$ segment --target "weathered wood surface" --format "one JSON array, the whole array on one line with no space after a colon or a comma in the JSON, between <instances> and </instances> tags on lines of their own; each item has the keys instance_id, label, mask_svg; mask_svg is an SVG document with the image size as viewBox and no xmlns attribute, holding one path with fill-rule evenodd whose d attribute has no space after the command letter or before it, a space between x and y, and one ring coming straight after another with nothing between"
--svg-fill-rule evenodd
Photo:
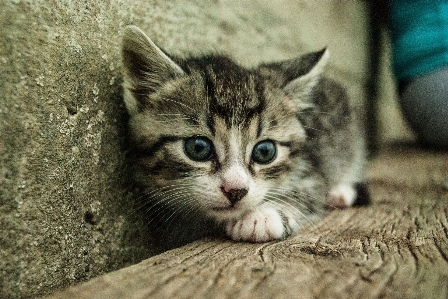
<instances>
[{"instance_id":1,"label":"weathered wood surface","mask_svg":"<svg viewBox=\"0 0 448 299\"><path fill-rule=\"evenodd\" d=\"M261 244L237 243L223 240L201 241L155 256L138 264L97 278L85 283L57 293L48 298L426 298L448 298L448 153L437 153L408 148L395 148L387 150L369 164L370 185L373 201L371 206L332 211L320 222L306 228L297 236L284 241Z\"/></svg>"}]
</instances>

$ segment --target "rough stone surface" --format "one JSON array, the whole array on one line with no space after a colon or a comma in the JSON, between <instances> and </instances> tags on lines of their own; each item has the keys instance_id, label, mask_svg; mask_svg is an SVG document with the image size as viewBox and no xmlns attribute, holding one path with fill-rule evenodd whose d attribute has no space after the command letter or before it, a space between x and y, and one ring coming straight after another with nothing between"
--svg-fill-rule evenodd
<instances>
[{"instance_id":1,"label":"rough stone surface","mask_svg":"<svg viewBox=\"0 0 448 299\"><path fill-rule=\"evenodd\" d=\"M346 84L357 103L363 103L367 63L366 10L362 1L240 1L234 0L212 1L135 1L5 0L0 3L0 283L1 298L29 298L38 296L140 261L159 251L148 238L145 229L133 207L130 171L126 163L126 115L121 99L119 49L121 29L127 24L137 24L157 43L171 53L180 55L213 51L228 53L245 65L288 58L328 45L332 53L330 72Z\"/></svg>"}]
</instances>

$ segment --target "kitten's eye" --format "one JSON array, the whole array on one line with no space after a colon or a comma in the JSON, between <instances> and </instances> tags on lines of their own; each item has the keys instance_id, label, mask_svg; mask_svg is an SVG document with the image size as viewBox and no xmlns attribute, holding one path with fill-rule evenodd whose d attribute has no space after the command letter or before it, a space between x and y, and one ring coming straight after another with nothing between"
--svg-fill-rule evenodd
<instances>
[{"instance_id":1,"label":"kitten's eye","mask_svg":"<svg viewBox=\"0 0 448 299\"><path fill-rule=\"evenodd\" d=\"M276 156L276 147L273 141L269 140L265 140L258 143L254 146L252 153L252 158L254 162L261 164L268 164L272 162Z\"/></svg>"},{"instance_id":2,"label":"kitten's eye","mask_svg":"<svg viewBox=\"0 0 448 299\"><path fill-rule=\"evenodd\" d=\"M189 158L195 161L201 162L205 161L210 160L213 154L213 146L211 141L205 137L192 137L185 140L184 148L185 152Z\"/></svg>"}]
</instances>

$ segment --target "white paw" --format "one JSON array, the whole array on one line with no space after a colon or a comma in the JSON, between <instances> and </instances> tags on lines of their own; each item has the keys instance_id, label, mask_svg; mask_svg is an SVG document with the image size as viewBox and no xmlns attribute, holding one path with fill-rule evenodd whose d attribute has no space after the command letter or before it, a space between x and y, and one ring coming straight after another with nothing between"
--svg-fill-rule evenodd
<instances>
[{"instance_id":1,"label":"white paw","mask_svg":"<svg viewBox=\"0 0 448 299\"><path fill-rule=\"evenodd\" d=\"M249 212L245 214L239 219L231 220L227 223L226 230L227 235L232 239L236 241L263 242L275 240L284 237L285 228L281 217L275 209L268 208L258 210Z\"/></svg>"},{"instance_id":2,"label":"white paw","mask_svg":"<svg viewBox=\"0 0 448 299\"><path fill-rule=\"evenodd\" d=\"M344 184L340 184L333 188L330 192L328 196L327 207L330 208L344 208L349 207L353 205L356 199L357 194L356 191L352 185Z\"/></svg>"}]
</instances>

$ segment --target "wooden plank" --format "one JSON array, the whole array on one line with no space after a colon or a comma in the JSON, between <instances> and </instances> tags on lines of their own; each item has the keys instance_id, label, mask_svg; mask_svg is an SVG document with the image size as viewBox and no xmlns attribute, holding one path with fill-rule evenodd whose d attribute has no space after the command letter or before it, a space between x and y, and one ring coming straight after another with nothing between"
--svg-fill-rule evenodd
<instances>
[{"instance_id":1,"label":"wooden plank","mask_svg":"<svg viewBox=\"0 0 448 299\"><path fill-rule=\"evenodd\" d=\"M373 202L371 206L332 211L321 221L304 228L299 235L283 241L260 244L238 243L226 240L201 240L180 248L155 256L140 263L105 275L53 295L47 298L304 298L448 298L448 187L448 153L427 152L410 148L389 149L369 164L369 177Z\"/></svg>"}]
</instances>

